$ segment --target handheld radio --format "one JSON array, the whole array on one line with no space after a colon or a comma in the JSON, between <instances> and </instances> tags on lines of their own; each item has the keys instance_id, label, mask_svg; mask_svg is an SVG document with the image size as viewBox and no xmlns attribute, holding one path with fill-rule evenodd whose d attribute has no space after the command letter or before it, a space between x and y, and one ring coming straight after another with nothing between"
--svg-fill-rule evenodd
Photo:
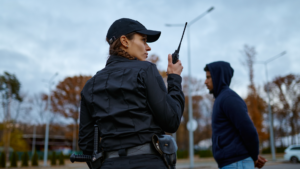
<instances>
[{"instance_id":1,"label":"handheld radio","mask_svg":"<svg viewBox=\"0 0 300 169\"><path fill-rule=\"evenodd\" d=\"M186 21L185 25L181 40L177 50L175 50L175 51L172 55L172 61L174 65L178 60L179 58L179 53L181 45L182 40L184 35L187 24L187 23Z\"/></svg>"}]
</instances>

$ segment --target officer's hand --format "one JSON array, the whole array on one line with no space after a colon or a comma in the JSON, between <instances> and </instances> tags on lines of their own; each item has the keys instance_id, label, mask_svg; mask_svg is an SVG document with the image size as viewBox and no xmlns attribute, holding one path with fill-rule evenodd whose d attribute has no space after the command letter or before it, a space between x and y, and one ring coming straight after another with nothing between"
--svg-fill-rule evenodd
<instances>
[{"instance_id":1,"label":"officer's hand","mask_svg":"<svg viewBox=\"0 0 300 169\"><path fill-rule=\"evenodd\" d=\"M167 74L176 74L181 75L181 73L183 69L183 67L180 60L178 60L174 65L172 62L172 56L170 53L168 56L168 63Z\"/></svg>"},{"instance_id":2,"label":"officer's hand","mask_svg":"<svg viewBox=\"0 0 300 169\"><path fill-rule=\"evenodd\" d=\"M255 161L255 167L260 168L262 168L265 164L267 161L266 159L259 155L258 154L258 159L259 160Z\"/></svg>"}]
</instances>

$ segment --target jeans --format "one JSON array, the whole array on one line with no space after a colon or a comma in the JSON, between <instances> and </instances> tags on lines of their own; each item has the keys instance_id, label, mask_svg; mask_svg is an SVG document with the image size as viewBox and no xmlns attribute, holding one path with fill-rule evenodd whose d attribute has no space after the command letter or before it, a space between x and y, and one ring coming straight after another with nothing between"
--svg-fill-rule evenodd
<instances>
[{"instance_id":1,"label":"jeans","mask_svg":"<svg viewBox=\"0 0 300 169\"><path fill-rule=\"evenodd\" d=\"M222 169L254 169L254 162L251 157L247 157L249 158L244 159L228 165L221 168Z\"/></svg>"}]
</instances>

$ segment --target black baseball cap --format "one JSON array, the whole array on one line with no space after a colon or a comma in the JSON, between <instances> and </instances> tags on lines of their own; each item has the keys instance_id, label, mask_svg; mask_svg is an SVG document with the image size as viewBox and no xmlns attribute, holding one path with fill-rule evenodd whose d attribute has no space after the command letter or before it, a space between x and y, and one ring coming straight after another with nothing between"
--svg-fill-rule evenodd
<instances>
[{"instance_id":1,"label":"black baseball cap","mask_svg":"<svg viewBox=\"0 0 300 169\"><path fill-rule=\"evenodd\" d=\"M142 34L147 35L147 42L155 42L160 36L161 32L159 31L150 30L146 29L146 27L139 22L138 21L127 18L123 18L116 20L110 27L107 33L106 37L108 41L109 44L111 44L117 39L123 35L130 34L128 33L136 32Z\"/></svg>"}]
</instances>

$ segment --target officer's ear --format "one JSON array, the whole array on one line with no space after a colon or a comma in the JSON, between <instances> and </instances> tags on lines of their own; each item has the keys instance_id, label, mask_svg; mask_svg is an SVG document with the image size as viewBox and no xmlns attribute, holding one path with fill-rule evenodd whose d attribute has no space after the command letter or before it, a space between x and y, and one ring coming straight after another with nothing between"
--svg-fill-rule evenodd
<instances>
[{"instance_id":1,"label":"officer's ear","mask_svg":"<svg viewBox=\"0 0 300 169\"><path fill-rule=\"evenodd\" d=\"M122 48L123 46L126 50L127 49L129 45L129 41L125 35L123 35L120 37L120 41L122 45Z\"/></svg>"}]
</instances>

